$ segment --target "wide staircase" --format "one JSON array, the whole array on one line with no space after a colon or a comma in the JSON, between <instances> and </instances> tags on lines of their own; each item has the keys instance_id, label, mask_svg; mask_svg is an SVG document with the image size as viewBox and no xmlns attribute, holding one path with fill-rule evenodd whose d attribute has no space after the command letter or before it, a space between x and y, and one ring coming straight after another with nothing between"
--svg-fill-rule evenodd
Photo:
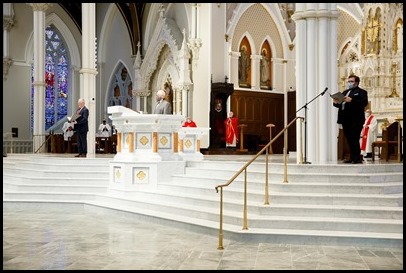
<instances>
[{"instance_id":1,"label":"wide staircase","mask_svg":"<svg viewBox=\"0 0 406 273\"><path fill-rule=\"evenodd\" d=\"M403 247L403 163L373 164L302 164L288 163L287 168L287 181L284 182L284 166L282 162L270 161L268 177L269 181L269 204L265 204L265 161L263 155L248 168L246 175L247 181L247 228L243 230L244 222L244 174L240 175L230 186L224 188L222 228L224 239L298 244L351 245L385 247ZM67 204L80 206L88 211L96 213L112 213L136 217L215 235L219 235L220 211L220 198L214 187L227 181L249 160L234 160L231 155L226 159L205 157L203 161L187 162L183 174L175 175L166 181L159 181L157 191L135 191L127 192L109 189L109 163L113 158L71 158L48 155L20 154L9 154L3 161L3 205L13 205L23 203L36 204Z\"/></svg>"}]
</instances>

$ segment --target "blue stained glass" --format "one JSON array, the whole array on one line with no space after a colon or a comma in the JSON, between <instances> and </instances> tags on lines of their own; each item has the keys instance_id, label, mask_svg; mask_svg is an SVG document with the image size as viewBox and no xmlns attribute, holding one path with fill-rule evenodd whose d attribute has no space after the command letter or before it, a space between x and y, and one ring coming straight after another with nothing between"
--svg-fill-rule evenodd
<instances>
[{"instance_id":1,"label":"blue stained glass","mask_svg":"<svg viewBox=\"0 0 406 273\"><path fill-rule=\"evenodd\" d=\"M68 112L68 100L67 100L69 89L69 59L64 44L53 25L46 27L45 36L46 40L45 45L46 50L45 63L45 130L47 130L57 122L63 118L65 118ZM33 129L34 119L34 88L32 84L31 89L31 130ZM33 64L30 70L33 76ZM32 75L32 83L34 79Z\"/></svg>"},{"instance_id":2,"label":"blue stained glass","mask_svg":"<svg viewBox=\"0 0 406 273\"><path fill-rule=\"evenodd\" d=\"M55 41L52 41L53 48L56 49L57 49L58 45L59 47L59 42Z\"/></svg>"}]
</instances>

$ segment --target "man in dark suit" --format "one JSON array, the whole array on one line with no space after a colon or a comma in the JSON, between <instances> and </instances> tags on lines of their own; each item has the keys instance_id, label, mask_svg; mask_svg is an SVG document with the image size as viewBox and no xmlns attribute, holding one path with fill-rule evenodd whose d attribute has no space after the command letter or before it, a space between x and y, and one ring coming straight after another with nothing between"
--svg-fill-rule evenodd
<instances>
[{"instance_id":1,"label":"man in dark suit","mask_svg":"<svg viewBox=\"0 0 406 273\"><path fill-rule=\"evenodd\" d=\"M360 144L360 134L362 130L365 119L364 110L368 103L368 96L367 91L359 87L360 77L351 74L348 78L348 89L342 92L344 96L343 102L340 103L338 99L333 99L333 106L338 108L338 118L337 123L342 125L343 131L350 149L350 159L343 162L348 163L357 164L362 163L360 153L361 155Z\"/></svg>"},{"instance_id":2,"label":"man in dark suit","mask_svg":"<svg viewBox=\"0 0 406 273\"><path fill-rule=\"evenodd\" d=\"M82 97L78 101L78 109L76 113L76 114L80 115L79 116L75 121L74 129L77 135L78 144L78 155L75 155L75 157L86 157L87 151L87 143L88 123L89 111L87 107L85 105L85 101Z\"/></svg>"}]
</instances>

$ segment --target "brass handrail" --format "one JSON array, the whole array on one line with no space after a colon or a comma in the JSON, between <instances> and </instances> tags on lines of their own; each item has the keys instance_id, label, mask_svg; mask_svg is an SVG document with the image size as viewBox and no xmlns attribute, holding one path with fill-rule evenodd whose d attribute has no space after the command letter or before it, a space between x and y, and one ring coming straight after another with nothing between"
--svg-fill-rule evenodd
<instances>
[{"instance_id":1,"label":"brass handrail","mask_svg":"<svg viewBox=\"0 0 406 273\"><path fill-rule=\"evenodd\" d=\"M224 184L218 185L215 188L217 194L220 187L220 212L219 235L219 243L218 250L224 249L223 244L223 188L229 186L244 170L244 195L243 218L243 230L248 230L247 211L247 170L248 166L258 158L264 151L266 152L265 177L265 204L269 204L268 181L268 149L271 144L280 136L285 132L284 145L287 145L287 137L286 130L298 119L305 119L302 117L296 117L285 127L266 145L249 161L238 171ZM287 176L286 159L287 147L284 147L284 182L287 182Z\"/></svg>"}]
</instances>

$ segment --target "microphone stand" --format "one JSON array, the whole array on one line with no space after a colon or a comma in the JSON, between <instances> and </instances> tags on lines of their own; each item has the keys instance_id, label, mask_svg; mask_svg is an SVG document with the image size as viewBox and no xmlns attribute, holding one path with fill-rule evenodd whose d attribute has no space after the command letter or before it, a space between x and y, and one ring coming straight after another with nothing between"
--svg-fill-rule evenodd
<instances>
[{"instance_id":1,"label":"microphone stand","mask_svg":"<svg viewBox=\"0 0 406 273\"><path fill-rule=\"evenodd\" d=\"M319 94L311 100L303 105L303 106L296 111L297 114L303 107L305 111L304 118L304 160L303 164L311 164L311 162L308 162L307 159L307 105L309 104L317 98L324 95L328 89L327 86L324 91Z\"/></svg>"}]
</instances>

